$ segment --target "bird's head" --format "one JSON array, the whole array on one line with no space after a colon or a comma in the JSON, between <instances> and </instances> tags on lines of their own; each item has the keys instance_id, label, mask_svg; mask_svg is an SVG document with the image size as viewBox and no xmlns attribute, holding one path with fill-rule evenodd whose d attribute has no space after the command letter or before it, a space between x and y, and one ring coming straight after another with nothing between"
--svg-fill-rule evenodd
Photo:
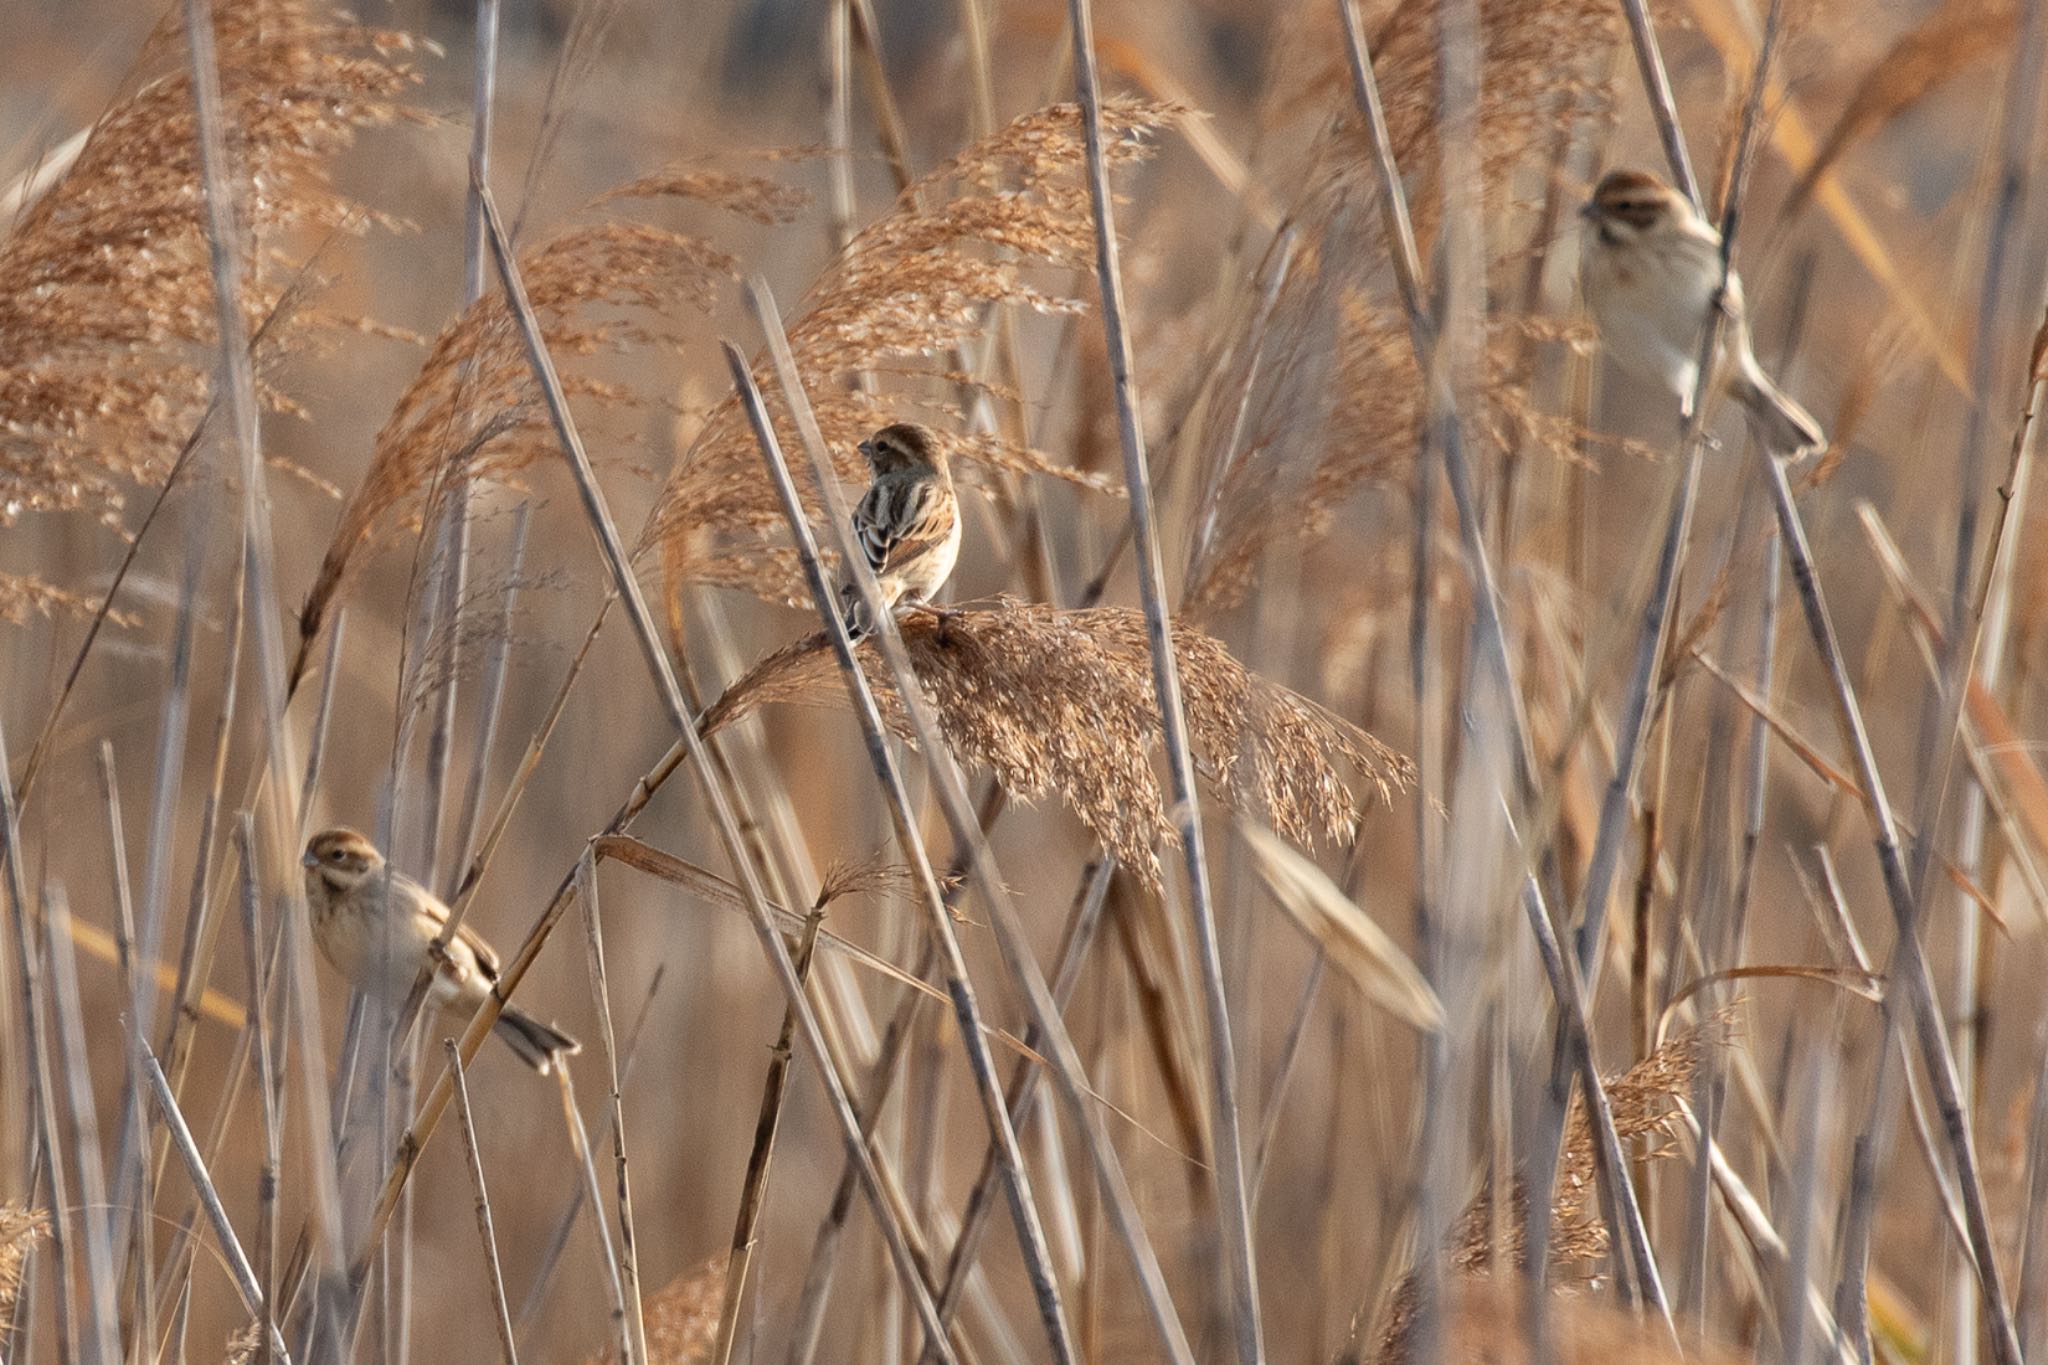
<instances>
[{"instance_id":1,"label":"bird's head","mask_svg":"<svg viewBox=\"0 0 2048 1365\"><path fill-rule=\"evenodd\" d=\"M944 447L932 430L915 423L895 423L880 429L858 447L876 476L898 470L934 469L942 473L947 472L948 458Z\"/></svg>"},{"instance_id":2,"label":"bird's head","mask_svg":"<svg viewBox=\"0 0 2048 1365\"><path fill-rule=\"evenodd\" d=\"M338 893L347 893L383 866L383 858L371 841L354 829L334 828L315 835L308 843L301 860L310 877L317 877Z\"/></svg>"},{"instance_id":3,"label":"bird's head","mask_svg":"<svg viewBox=\"0 0 2048 1365\"><path fill-rule=\"evenodd\" d=\"M1599 182L1590 198L1580 207L1580 216L1600 233L1601 240L1609 245L1620 245L1689 217L1692 211L1686 198L1651 172L1632 169L1619 169L1608 172Z\"/></svg>"}]
</instances>

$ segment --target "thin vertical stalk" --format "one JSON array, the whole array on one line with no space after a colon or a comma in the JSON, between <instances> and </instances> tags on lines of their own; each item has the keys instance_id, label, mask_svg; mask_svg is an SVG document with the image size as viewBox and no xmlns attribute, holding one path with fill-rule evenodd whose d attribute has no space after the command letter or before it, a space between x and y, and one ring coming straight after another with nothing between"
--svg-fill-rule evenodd
<instances>
[{"instance_id":1,"label":"thin vertical stalk","mask_svg":"<svg viewBox=\"0 0 2048 1365\"><path fill-rule=\"evenodd\" d=\"M242 243L231 192L210 4L205 0L184 0L185 24L190 60L221 365L220 377L239 463L242 522L243 587L256 640L270 800L278 815L273 832L282 844L296 829L290 734L283 723L288 698L287 664L275 603L279 600L254 372L241 303Z\"/></svg>"},{"instance_id":2,"label":"thin vertical stalk","mask_svg":"<svg viewBox=\"0 0 2048 1365\"><path fill-rule=\"evenodd\" d=\"M1662 53L1644 0L1621 0L1642 82L1675 183L1696 207L1703 207L1704 200L1689 157Z\"/></svg>"},{"instance_id":3,"label":"thin vertical stalk","mask_svg":"<svg viewBox=\"0 0 2048 1365\"><path fill-rule=\"evenodd\" d=\"M532 503L522 502L514 514L508 557L507 578L499 616L492 631L479 689L478 716L470 769L455 830L444 885L444 899L452 900L476 843L481 817L481 808L502 711L512 640L512 622L531 524Z\"/></svg>"},{"instance_id":4,"label":"thin vertical stalk","mask_svg":"<svg viewBox=\"0 0 2048 1365\"><path fill-rule=\"evenodd\" d=\"M263 1154L258 1170L258 1211L255 1270L263 1300L262 1331L259 1354L263 1365L268 1365L273 1354L269 1343L278 1326L273 1313L276 1301L277 1209L281 1163L282 1114L277 1091L278 1082L267 1021L268 984L260 928L261 897L256 873L255 839L252 820L245 811L238 816L234 839L242 866L240 898L248 1004L249 1049L255 1060L263 1139Z\"/></svg>"},{"instance_id":5,"label":"thin vertical stalk","mask_svg":"<svg viewBox=\"0 0 2048 1365\"><path fill-rule=\"evenodd\" d=\"M56 1267L57 1305L54 1315L59 1359L68 1359L79 1337L75 1303L68 1290L74 1279L78 1249L64 1146L59 1128L54 1079L41 1013L43 1000L41 958L33 922L35 918L29 897L17 809L11 782L0 776L0 863L4 861L20 1008L20 1034L32 1077L28 1122L32 1171L36 1146L40 1142L42 1170L48 1184L49 1230ZM9 771L4 724L0 724L0 775Z\"/></svg>"},{"instance_id":6,"label":"thin vertical stalk","mask_svg":"<svg viewBox=\"0 0 2048 1365\"><path fill-rule=\"evenodd\" d=\"M443 1039L443 1046L454 1085L454 1101L471 1181L478 1232L485 1258L493 1305L493 1319L506 1365L517 1365L517 1353L512 1332L490 1201L470 1108L466 1077L453 1039Z\"/></svg>"},{"instance_id":7,"label":"thin vertical stalk","mask_svg":"<svg viewBox=\"0 0 2048 1365\"><path fill-rule=\"evenodd\" d=\"M754 1143L743 1178L740 1201L728 1257L718 1329L708 1365L728 1365L738 1333L739 1312L753 1258L772 1160L783 1112L796 1023L793 1011L786 1008L764 1081ZM822 899L811 907L794 955L799 975L806 983L824 910Z\"/></svg>"},{"instance_id":8,"label":"thin vertical stalk","mask_svg":"<svg viewBox=\"0 0 2048 1365\"><path fill-rule=\"evenodd\" d=\"M442 517L435 559L435 584L428 590L435 603L435 632L442 637L446 660L427 700L435 709L428 740L420 815L420 868L429 885L439 886L444 798L452 756L463 648L461 619L467 588L470 547L470 481L465 470L450 462L445 468ZM497 70L500 0L476 0L470 169L472 183L487 183ZM488 255L478 198L472 189L465 203L464 302L467 307L482 298L488 283ZM449 862L458 869L465 850L458 846Z\"/></svg>"},{"instance_id":9,"label":"thin vertical stalk","mask_svg":"<svg viewBox=\"0 0 2048 1365\"><path fill-rule=\"evenodd\" d=\"M571 1069L560 1065L553 1070L560 1097L565 1126L585 1194L585 1202L602 1255L610 1313L620 1358L627 1365L638 1365L645 1357L636 1356L636 1327L629 1312L618 1254L604 1212L604 1202L589 1136L577 1102ZM452 1070L445 1074L454 1082L460 1073ZM458 1052L456 1063L466 1066Z\"/></svg>"},{"instance_id":10,"label":"thin vertical stalk","mask_svg":"<svg viewBox=\"0 0 2048 1365\"><path fill-rule=\"evenodd\" d=\"M1198 947L1209 1048L1212 1143L1216 1162L1216 1190L1232 1290L1236 1353L1241 1365L1256 1365L1264 1359L1255 1249L1237 1100L1236 1062L1201 819L1167 603L1162 553L1154 520L1153 495L1130 339L1126 331L1113 202L1102 143L1101 100L1094 41L1092 0L1068 0L1077 95L1081 103L1088 182L1095 223L1098 286L1105 339L1113 379L1130 523L1171 786L1172 815L1180 837L1191 917Z\"/></svg>"},{"instance_id":11,"label":"thin vertical stalk","mask_svg":"<svg viewBox=\"0 0 2048 1365\"><path fill-rule=\"evenodd\" d=\"M617 1046L605 962L602 925L593 854L587 845L576 872L578 895L585 924L586 961L599 1018L601 1047L606 1067L607 1093L618 1207L623 1283L631 1348L628 1365L644 1365L648 1358L638 1259L638 1243L627 1154Z\"/></svg>"},{"instance_id":12,"label":"thin vertical stalk","mask_svg":"<svg viewBox=\"0 0 2048 1365\"><path fill-rule=\"evenodd\" d=\"M1985 437L2000 351L2008 261L2028 178L2037 117L2048 4L2027 0L2009 81L1997 189L1978 300L1968 410L1956 476L1961 496L1957 519L1948 635L1952 645L1942 667L1936 707L1948 727L1928 734L1923 747L1943 745L1944 758L1952 759L1971 662L1964 653L1986 465ZM1975 1096L1978 1031L1975 1008L1982 919L1960 891L1956 892L1954 993L1960 1012L1954 1039L1959 1100L1968 1112ZM2002 681L2010 613L2012 579L2022 519L1999 547L1999 557L1985 568L1990 588L1978 639L1976 675L1987 690L1995 690ZM1986 824L1986 798L1981 784L1965 779L1957 820L1955 868L1963 880L1976 880ZM1968 1309L1968 1266L1960 1271L1959 1292L1952 1293L1951 1348L1956 1360L1971 1360L1977 1353L1978 1316ZM1921 860L1931 858L1940 830L1935 818L1951 767L1947 761L1923 770L1943 774L1920 794ZM2024 507L2027 464L2010 492L2013 501Z\"/></svg>"},{"instance_id":13,"label":"thin vertical stalk","mask_svg":"<svg viewBox=\"0 0 2048 1365\"><path fill-rule=\"evenodd\" d=\"M515 1336L524 1333L546 1301L546 1293L582 1207L585 1196L583 1186L578 1183L572 1186L570 1197L552 1233L544 1243L539 1265L515 1323ZM665 968L658 965L621 1049L620 1072L621 1085L630 1079L640 1039L650 1008L663 980ZM612 1116L608 1113L599 1140L608 1141Z\"/></svg>"},{"instance_id":14,"label":"thin vertical stalk","mask_svg":"<svg viewBox=\"0 0 2048 1365\"><path fill-rule=\"evenodd\" d=\"M61 883L49 882L44 889L44 913L52 1003L68 1096L71 1148L77 1164L91 1328L86 1355L101 1362L116 1362L121 1356L116 1288L104 1165L88 1058L68 899Z\"/></svg>"}]
</instances>

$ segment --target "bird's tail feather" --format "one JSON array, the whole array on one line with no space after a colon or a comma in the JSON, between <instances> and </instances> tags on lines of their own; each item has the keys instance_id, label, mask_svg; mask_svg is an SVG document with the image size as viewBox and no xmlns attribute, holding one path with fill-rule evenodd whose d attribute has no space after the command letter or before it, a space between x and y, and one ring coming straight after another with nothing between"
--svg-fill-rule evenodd
<instances>
[{"instance_id":1,"label":"bird's tail feather","mask_svg":"<svg viewBox=\"0 0 2048 1365\"><path fill-rule=\"evenodd\" d=\"M543 1075L548 1074L556 1058L562 1055L572 1055L580 1052L580 1043L554 1026L544 1023L514 1006L507 1004L494 1024L494 1031L527 1064Z\"/></svg>"},{"instance_id":2,"label":"bird's tail feather","mask_svg":"<svg viewBox=\"0 0 2048 1365\"><path fill-rule=\"evenodd\" d=\"M1775 455L1791 457L1824 447L1826 438L1818 422L1802 406L1776 386L1774 382L1757 367L1750 365L1737 368L1729 387L1731 395L1744 406L1755 426L1759 440Z\"/></svg>"}]
</instances>

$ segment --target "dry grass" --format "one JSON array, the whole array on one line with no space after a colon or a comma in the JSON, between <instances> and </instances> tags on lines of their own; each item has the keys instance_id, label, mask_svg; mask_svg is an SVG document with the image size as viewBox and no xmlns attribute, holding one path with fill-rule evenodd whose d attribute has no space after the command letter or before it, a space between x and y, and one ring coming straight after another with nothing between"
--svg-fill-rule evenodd
<instances>
[{"instance_id":1,"label":"dry grass","mask_svg":"<svg viewBox=\"0 0 2048 1365\"><path fill-rule=\"evenodd\" d=\"M733 1357L805 1365L793 1327L818 1325L811 1365L913 1359L920 1345L884 1229L937 1285L978 1182L989 1213L951 1329L961 1359L1171 1359L1132 1264L1155 1258L1196 1358L1234 1358L1215 1077L1237 1085L1265 1358L1277 1362L1405 1358L1423 1213L1441 1236L1447 1359L1531 1359L1515 1273L1533 1209L1548 1214L1550 1359L1672 1361L1657 1315L1622 1313L1584 1096L1575 1094L1555 1171L1539 1168L1558 1011L1512 883L1528 869L1570 945L1602 820L1619 852L1589 1023L1649 1255L1708 1363L1784 1357L1786 1304L1871 1302L1879 1355L1992 1361L1991 1329L2048 1301L2048 1099L2035 1104L2048 965L2040 483L2026 453L2047 368L2036 261L2048 196L2030 167L2002 212L1998 148L2026 130L1986 133L2027 55L2001 2L1943 4L1924 18L1816 0L1787 16L1739 247L1761 353L1785 386L1830 421L1837 447L1784 517L1802 520L1814 577L1765 575L1775 552L1757 471L1727 413L1710 456L1663 640L1637 652L1674 463L1616 433L1665 433L1669 406L1614 376L1575 301L1573 210L1587 178L1615 164L1658 164L1615 0L1478 0L1476 146L1461 146L1439 114L1454 0L1360 4L1433 298L1448 282L1480 315L1448 371L1517 706L1501 706L1490 621L1441 483L1418 526L1431 404L1401 300L1330 0L1098 2L1123 294L1188 728L1209 799L1211 945L1166 873L1175 828L1117 461L1120 433L1060 6L799 5L821 31L767 33L755 0L505 5L490 176L603 498L556 499L560 453L524 345L495 280L475 304L457 298L466 206L460 147L473 98L465 5L418 4L454 55L330 15L316 0L214 0L248 309L267 421L261 469L282 490L287 457L340 485L336 499L250 497L205 419L219 360L181 15L141 43L134 70L74 143L55 120L119 75L116 0L14 8L0 106L18 176L0 189L0 747L13 756L20 834L0 838L0 1320L10 1365L91 1354L93 1255L109 1250L121 1359L259 1358L247 1312L162 1117L127 1132L121 1035L133 976L159 983L144 1020L228 1219L300 1360L331 1324L377 1365L492 1356L495 1263L523 1360L612 1359L632 1336L642 1282L648 1365ZM939 430L971 495L958 593L899 620L945 742L973 770L1003 907L937 869L969 982L1015 1104L1049 1060L1079 1069L1016 1121L1065 1326L1048 1330L910 900L927 879L906 849L877 853L881 819L868 765L717 342L760 340L736 284L758 275L785 301L798 375L847 490L866 481L854 444L894 420ZM480 1219L433 1096L389 1086L378 1010L344 1013L347 983L303 954L301 878L270 782L284 760L319 755L301 818L368 828L389 812L393 865L438 887L500 948L517 1003L585 1048L551 1081L481 1052L467 1074L489 1220ZM1919 914L1960 1107L1871 1104L1895 933L1863 801L1875 770L1937 873ZM1652 9L1703 178L1727 160L1748 32L1715 0ZM807 988L823 1047L778 1048L787 1006L742 916L749 868L776 926L823 916ZM2005 1300L1985 1305L1939 1187L1993 1200ZM669 608L665 641L628 639L593 517ZM1695 1145L1674 1136L1679 1097L1709 1097L1727 1199L1692 1219ZM710 698L702 772L650 690L643 648ZM820 1106L821 1066L867 1114L879 1194L842 1175L845 1148ZM1039 949L1072 1057L1025 1023L1018 952ZM66 1274L38 1215L36 1152L63 1142ZM1980 423L1927 338L1981 334ZM1604 815L1638 656L1648 734ZM1847 659L1826 676L1796 590L1825 593ZM720 1322L737 1194L754 1241L733 1320ZM238 510L269 508L275 566L245 578ZM453 491L474 509L459 578L434 550ZM1436 251L1448 202L1478 203L1470 261ZM81 629L127 550L119 601L140 627ZM1976 317L1988 242L2022 302ZM1950 691L1921 640L1968 640L1972 676ZM287 699L268 633L295 611L301 648ZM1923 1091L1944 1062L1932 1029L1904 1032ZM888 724L908 730L872 644L861 649ZM801 452L780 384L756 359L783 444ZM1803 1059L1826 1058L1830 1102L1803 1109ZM432 338L395 365L377 316ZM136 515L189 449L167 516ZM72 937L51 941L38 909L62 890ZM1965 1176L1958 1131L1986 1134L1988 1165ZM1976 429L1983 488L1964 488L1958 447ZM1895 529L1881 574L1858 527Z\"/></svg>"}]
</instances>

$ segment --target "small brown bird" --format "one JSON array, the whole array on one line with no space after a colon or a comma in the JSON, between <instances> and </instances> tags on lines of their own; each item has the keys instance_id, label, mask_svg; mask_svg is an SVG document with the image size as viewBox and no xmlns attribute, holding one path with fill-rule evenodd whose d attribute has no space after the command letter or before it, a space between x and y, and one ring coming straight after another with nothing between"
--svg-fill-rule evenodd
<instances>
[{"instance_id":1,"label":"small brown bird","mask_svg":"<svg viewBox=\"0 0 2048 1365\"><path fill-rule=\"evenodd\" d=\"M1682 411L1689 407L1696 382L1702 332L1722 271L1720 234L1698 214L1687 197L1647 171L1621 169L1606 174L1579 212L1585 223L1581 264L1581 287L1611 357L1624 370L1678 395ZM1826 443L1818 422L1764 373L1755 357L1739 278L1730 274L1724 299L1729 315L1720 340L1719 383L1747 412L1762 443L1777 455L1792 457Z\"/></svg>"},{"instance_id":2,"label":"small brown bird","mask_svg":"<svg viewBox=\"0 0 2048 1365\"><path fill-rule=\"evenodd\" d=\"M945 582L957 562L962 534L957 498L946 451L933 432L915 423L895 423L879 430L859 447L874 474L871 484L851 518L856 539L877 579L883 601L892 611L901 604L926 602ZM856 583L848 576L841 586L841 607L855 641L870 633L872 623L867 621Z\"/></svg>"},{"instance_id":3,"label":"small brown bird","mask_svg":"<svg viewBox=\"0 0 2048 1365\"><path fill-rule=\"evenodd\" d=\"M312 837L302 856L312 931L323 956L360 991L385 993L393 1002L403 1000L451 912L445 904L411 878L386 868L385 859L365 836L349 828L334 828ZM426 997L431 1004L467 1018L485 1002L499 977L501 961L489 945L465 921L446 944L446 961L438 967ZM526 1063L545 1075L559 1055L578 1053L579 1042L506 1002L493 1029Z\"/></svg>"}]
</instances>

